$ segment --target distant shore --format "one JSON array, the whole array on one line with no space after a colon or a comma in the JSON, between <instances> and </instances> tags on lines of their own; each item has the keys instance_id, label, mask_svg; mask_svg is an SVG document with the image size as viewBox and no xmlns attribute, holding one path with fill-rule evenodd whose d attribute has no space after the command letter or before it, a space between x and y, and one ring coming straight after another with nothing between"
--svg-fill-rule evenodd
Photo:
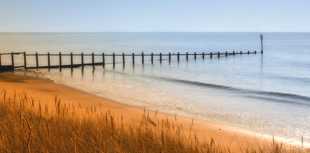
<instances>
[{"instance_id":1,"label":"distant shore","mask_svg":"<svg viewBox=\"0 0 310 153\"><path fill-rule=\"evenodd\" d=\"M198 139L209 141L213 139L216 145L219 145L223 147L228 147L233 150L239 150L243 148L258 148L272 144L272 139L266 137L266 136L242 129L238 128L201 121L174 115L172 114L167 114L143 109L130 106L85 93L81 91L58 84L56 84L48 80L25 76L15 75L12 73L0 73L0 91L6 91L7 97L14 97L14 94L26 94L36 102L40 102L41 105L46 105L52 110L53 110L55 98L60 99L62 104L73 105L76 107L90 108L96 105L96 113L100 114L104 114L109 111L117 118L121 118L125 121L130 122L138 122L143 120L143 114L147 113L150 118L158 118L171 121L175 121L176 125L182 125L185 134L189 135L192 131L196 134ZM85 111L80 110L80 115L85 114Z\"/></svg>"}]
</instances>

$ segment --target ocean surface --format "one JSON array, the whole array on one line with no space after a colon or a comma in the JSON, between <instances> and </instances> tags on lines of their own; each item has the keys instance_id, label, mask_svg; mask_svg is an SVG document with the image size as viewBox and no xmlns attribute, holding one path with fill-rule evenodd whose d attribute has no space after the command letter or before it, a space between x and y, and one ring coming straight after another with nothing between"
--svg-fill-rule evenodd
<instances>
[{"instance_id":1,"label":"ocean surface","mask_svg":"<svg viewBox=\"0 0 310 153\"><path fill-rule=\"evenodd\" d=\"M22 74L39 76L53 80L57 83L62 84L102 97L133 106L170 113L215 123L223 124L241 128L269 136L274 137L279 140L300 145L303 137L304 145L310 147L310 33L0 33L0 53L15 52L24 52L32 54L37 52L41 54L62 52L62 54L70 53L99 54L103 53L107 54L116 53L134 54L164 53L196 53L255 51L260 52L261 48L260 34L264 34L264 54L247 54L231 56L212 57L206 56L204 60L200 55L195 61L193 56L189 56L188 62L183 55L178 63L176 56L172 56L170 65L166 55L160 65L158 56L154 57L154 62L152 66L150 57L145 57L145 64L142 65L141 56L135 57L135 65L133 66L131 56L126 57L126 64L123 68L122 57L116 57L117 65L113 69L111 56L105 58L107 63L104 70L102 66L79 68L69 69L45 69L36 70ZM11 60L9 55L2 55L1 64L10 64ZM23 56L15 55L15 65L23 65ZM39 56L39 66L47 65L47 56ZM35 66L35 56L27 58L27 66ZM51 65L57 65L59 61L58 56L51 56ZM70 56L62 57L63 64L70 64ZM73 58L75 64L80 63L81 57L77 56ZM91 57L85 57L85 63L91 63ZM95 62L102 62L102 57L96 57Z\"/></svg>"}]
</instances>

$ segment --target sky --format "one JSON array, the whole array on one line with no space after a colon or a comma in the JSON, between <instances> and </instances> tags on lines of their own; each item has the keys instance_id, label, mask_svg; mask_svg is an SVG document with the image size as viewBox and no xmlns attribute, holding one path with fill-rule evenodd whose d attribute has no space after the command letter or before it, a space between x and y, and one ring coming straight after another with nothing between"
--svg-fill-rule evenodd
<instances>
[{"instance_id":1,"label":"sky","mask_svg":"<svg viewBox=\"0 0 310 153\"><path fill-rule=\"evenodd\" d=\"M210 0L0 0L0 32L310 32L310 0Z\"/></svg>"}]
</instances>

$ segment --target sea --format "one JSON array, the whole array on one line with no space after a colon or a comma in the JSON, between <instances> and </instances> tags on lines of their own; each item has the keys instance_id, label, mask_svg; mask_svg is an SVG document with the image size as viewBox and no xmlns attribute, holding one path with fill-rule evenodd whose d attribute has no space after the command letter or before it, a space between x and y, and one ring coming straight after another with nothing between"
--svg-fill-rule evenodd
<instances>
[{"instance_id":1,"label":"sea","mask_svg":"<svg viewBox=\"0 0 310 153\"><path fill-rule=\"evenodd\" d=\"M112 62L112 56L105 56L105 68L101 65L93 67L89 66L74 68L38 69L15 73L49 79L58 84L62 84L88 93L118 102L133 106L187 117L240 128L248 130L258 134L296 145L310 146L310 33L237 32L233 33L221 32L200 32L196 33L186 32L182 33L176 32L111 32L102 33L0 33L0 53L23 52L30 54L60 54L81 54L113 54L142 54L155 53L153 65L150 56L144 56L144 65L140 56L136 56L134 66L132 62L132 56L125 56L125 67L123 65L121 56L116 56L116 63L114 68ZM188 62L183 54L178 62L176 53L185 54L193 54L225 52L232 53L233 51L238 52L257 51L257 54L243 54L214 56L205 55L204 59L200 54L195 60L193 55L189 55ZM11 64L11 55L1 55L1 65ZM16 66L23 66L24 62L22 54L14 56ZM27 66L36 66L35 56L28 56L27 61ZM47 56L43 55L39 57L39 66L47 66ZM159 60L159 53L166 54L171 53L172 57L170 64L167 56L163 56L161 64ZM57 65L59 61L59 56L51 56L51 65ZM70 56L62 56L62 65L70 64ZM81 56L74 56L74 64L81 64ZM91 63L91 56L84 56L84 63ZM102 57L98 56L93 59L97 62L102 62ZM263 37L263 54L261 54L261 33Z\"/></svg>"}]
</instances>

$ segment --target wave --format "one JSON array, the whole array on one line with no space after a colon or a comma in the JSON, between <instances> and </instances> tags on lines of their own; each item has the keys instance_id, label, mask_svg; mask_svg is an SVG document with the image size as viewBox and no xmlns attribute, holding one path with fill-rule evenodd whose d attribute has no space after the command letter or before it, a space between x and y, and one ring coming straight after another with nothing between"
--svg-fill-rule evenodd
<instances>
[{"instance_id":1,"label":"wave","mask_svg":"<svg viewBox=\"0 0 310 153\"><path fill-rule=\"evenodd\" d=\"M300 100L309 101L310 103L310 97L308 97L300 95L293 94L287 93L270 92L259 91L255 91L256 94L267 95L271 96L275 96L283 98L290 98Z\"/></svg>"},{"instance_id":2,"label":"wave","mask_svg":"<svg viewBox=\"0 0 310 153\"><path fill-rule=\"evenodd\" d=\"M177 82L191 85L202 86L213 88L219 89L232 90L236 90L234 91L240 90L242 90L237 88L221 85L212 84L199 82L186 80L175 79L171 78L161 77L156 77L150 76L153 78L169 81L173 82Z\"/></svg>"},{"instance_id":3,"label":"wave","mask_svg":"<svg viewBox=\"0 0 310 153\"><path fill-rule=\"evenodd\" d=\"M276 102L288 103L292 103L297 104L306 105L310 106L310 97L294 94L288 93L274 92L262 91L246 89L222 85L207 83L195 81L186 80L178 79L173 78L161 77L146 75L141 75L141 76L150 78L172 82L185 84L194 86L198 86L203 87L229 91L238 93L238 94L242 93L242 96L249 98L251 98L265 100ZM123 75L131 75L124 72L110 71L104 70L107 72L115 73Z\"/></svg>"},{"instance_id":4,"label":"wave","mask_svg":"<svg viewBox=\"0 0 310 153\"><path fill-rule=\"evenodd\" d=\"M181 83L196 86L200 86L204 87L217 89L222 90L228 90L234 92L242 93L244 96L252 98L270 100L280 102L292 103L296 103L301 104L310 105L310 97L294 94L288 93L272 92L253 90L243 89L239 88L222 85L213 84L187 80L176 79L172 78L160 77L148 76L155 79L165 80L166 81ZM251 96L249 95L254 95L253 94L257 96ZM264 96L270 96L268 97L262 97Z\"/></svg>"},{"instance_id":5,"label":"wave","mask_svg":"<svg viewBox=\"0 0 310 153\"><path fill-rule=\"evenodd\" d=\"M291 100L279 99L267 97L251 96L245 96L249 98L259 99L267 101L276 102L282 103L293 104L304 106L309 106L310 108L310 104L308 103L304 103L296 101Z\"/></svg>"}]
</instances>

